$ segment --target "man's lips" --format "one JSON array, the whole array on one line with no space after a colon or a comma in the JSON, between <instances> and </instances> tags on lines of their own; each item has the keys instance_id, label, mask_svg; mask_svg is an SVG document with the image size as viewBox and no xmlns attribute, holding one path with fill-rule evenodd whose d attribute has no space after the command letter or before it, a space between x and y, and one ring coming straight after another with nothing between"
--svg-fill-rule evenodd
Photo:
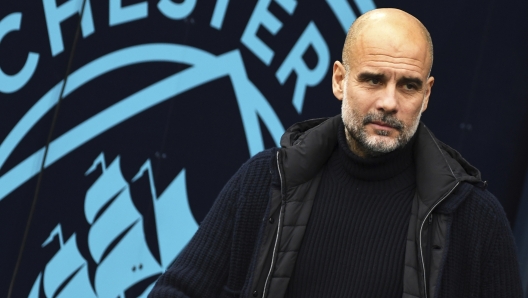
<instances>
[{"instance_id":1,"label":"man's lips","mask_svg":"<svg viewBox=\"0 0 528 298\"><path fill-rule=\"evenodd\" d=\"M398 129L384 122L377 121L369 122L369 124L370 124L376 129L386 130L391 129Z\"/></svg>"}]
</instances>

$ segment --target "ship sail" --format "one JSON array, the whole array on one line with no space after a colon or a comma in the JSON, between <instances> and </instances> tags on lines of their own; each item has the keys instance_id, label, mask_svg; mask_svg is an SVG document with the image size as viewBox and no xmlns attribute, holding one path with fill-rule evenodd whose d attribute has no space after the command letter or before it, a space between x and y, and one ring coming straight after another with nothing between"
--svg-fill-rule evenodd
<instances>
[{"instance_id":1,"label":"ship sail","mask_svg":"<svg viewBox=\"0 0 528 298\"><path fill-rule=\"evenodd\" d=\"M60 292L55 298L69 298L73 297L78 298L95 298L97 297L91 285L89 280L88 269L87 265L83 265L82 267Z\"/></svg>"},{"instance_id":2,"label":"ship sail","mask_svg":"<svg viewBox=\"0 0 528 298\"><path fill-rule=\"evenodd\" d=\"M59 224L52 232L49 239L45 241L43 245L48 244L56 232L58 236L61 248L48 263L45 268L43 276L43 281L44 291L47 297L68 297L68 293L84 293L82 297L96 297L89 280L88 276L86 260L83 258L78 249L76 239L75 233L64 243L62 243L62 231ZM57 289L73 275L69 282L61 291L57 296ZM74 297L81 297L77 295Z\"/></svg>"},{"instance_id":3,"label":"ship sail","mask_svg":"<svg viewBox=\"0 0 528 298\"><path fill-rule=\"evenodd\" d=\"M185 175L185 169L182 169L177 176L158 198L152 173L151 160L147 160L143 165L138 173L131 181L135 181L146 172L149 178L155 216L158 241L161 259L161 264L164 270L169 266L181 250L192 237L198 228L198 226L192 214L188 200Z\"/></svg>"},{"instance_id":4,"label":"ship sail","mask_svg":"<svg viewBox=\"0 0 528 298\"><path fill-rule=\"evenodd\" d=\"M117 197L112 201L102 199L101 202L110 202L110 204L95 221L89 231L88 245L94 259L99 265L96 270L95 287L99 297L118 297L129 287L146 278L161 273L162 269L160 265L152 255L147 245L143 227L143 217L133 204L128 184L126 184ZM123 177L119 168L119 159L115 160L96 182L103 181L109 181L118 177ZM103 260L101 257L113 241L124 233L123 237ZM107 178L108 173L112 175Z\"/></svg>"},{"instance_id":5,"label":"ship sail","mask_svg":"<svg viewBox=\"0 0 528 298\"><path fill-rule=\"evenodd\" d=\"M198 226L191 212L188 201L184 168L158 198L155 187L150 160L146 161L132 181L135 181L147 173L151 188L161 265L153 256L147 245L143 224L143 217L133 203L129 186L121 173L119 156L106 168L104 154L100 153L86 174L93 172L100 165L102 169L102 174L87 191L85 199L85 216L91 227L88 233L88 249L92 257L98 265L95 274L94 288L90 282L87 262L79 252L75 233L64 243L60 224L52 231L43 246L58 238L61 248L48 263L43 272L39 274L29 294L29 298L38 298L42 283L46 297L78 297L82 298L103 297L124 297L125 291L138 282L161 273L169 266L196 231ZM152 283L140 296L145 298L153 285ZM117 238L119 242L109 251L108 251Z\"/></svg>"},{"instance_id":6,"label":"ship sail","mask_svg":"<svg viewBox=\"0 0 528 298\"><path fill-rule=\"evenodd\" d=\"M198 225L195 220L191 212L187 195L185 173L185 168L178 175L158 198L154 200L154 206L156 226L162 266L165 270L172 262L198 229Z\"/></svg>"},{"instance_id":7,"label":"ship sail","mask_svg":"<svg viewBox=\"0 0 528 298\"><path fill-rule=\"evenodd\" d=\"M134 223L141 219L141 215L135 207L131 199L129 188L127 186L112 202L104 212L93 224L89 231L88 238L88 245L91 254L96 263L100 263L103 255L106 250L114 240Z\"/></svg>"},{"instance_id":8,"label":"ship sail","mask_svg":"<svg viewBox=\"0 0 528 298\"><path fill-rule=\"evenodd\" d=\"M86 173L87 174L91 173L95 169L98 164L102 164L103 173L87 191L85 199L85 216L88 223L92 224L99 211L114 197L122 190L128 186L128 184L122 175L120 168L120 158L118 155L107 169L104 163L104 154L101 153L92 166Z\"/></svg>"},{"instance_id":9,"label":"ship sail","mask_svg":"<svg viewBox=\"0 0 528 298\"><path fill-rule=\"evenodd\" d=\"M96 270L95 285L96 291L99 297L116 297L131 286L148 277L161 273L162 269L151 253L146 244L145 238L143 230L142 221L137 221L116 246L101 263Z\"/></svg>"}]
</instances>

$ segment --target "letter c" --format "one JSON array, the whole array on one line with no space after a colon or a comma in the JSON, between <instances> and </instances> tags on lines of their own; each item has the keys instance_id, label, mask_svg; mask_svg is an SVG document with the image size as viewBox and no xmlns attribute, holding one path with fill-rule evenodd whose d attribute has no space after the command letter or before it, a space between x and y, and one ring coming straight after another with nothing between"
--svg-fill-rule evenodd
<instances>
[{"instance_id":1,"label":"letter c","mask_svg":"<svg viewBox=\"0 0 528 298\"><path fill-rule=\"evenodd\" d=\"M30 80L36 69L39 58L39 53L30 52L29 53L24 66L16 75L10 75L6 74L0 69L0 92L5 93L14 93L20 89ZM16 31L20 30L21 21L22 17L22 13L18 12L15 12L10 14L0 21L0 45L4 36L5 36L12 31Z\"/></svg>"}]
</instances>

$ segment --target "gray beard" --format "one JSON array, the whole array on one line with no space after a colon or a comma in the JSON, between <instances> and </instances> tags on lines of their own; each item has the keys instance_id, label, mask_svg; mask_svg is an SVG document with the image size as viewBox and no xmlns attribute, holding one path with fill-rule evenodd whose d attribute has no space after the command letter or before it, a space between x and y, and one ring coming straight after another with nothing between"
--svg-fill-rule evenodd
<instances>
[{"instance_id":1,"label":"gray beard","mask_svg":"<svg viewBox=\"0 0 528 298\"><path fill-rule=\"evenodd\" d=\"M380 112L378 113L368 113L362 118L357 111L349 105L345 91L342 106L342 117L345 128L345 133L349 147L355 154L373 157L388 153L405 146L416 132L421 116L421 111L413 121L411 126L407 126L401 121L396 118L393 114ZM388 132L384 130L377 130L375 136L371 136L367 133L365 125L374 121L381 121L386 123L400 132L399 136L394 139L387 138ZM345 85L345 90L347 86Z\"/></svg>"}]
</instances>

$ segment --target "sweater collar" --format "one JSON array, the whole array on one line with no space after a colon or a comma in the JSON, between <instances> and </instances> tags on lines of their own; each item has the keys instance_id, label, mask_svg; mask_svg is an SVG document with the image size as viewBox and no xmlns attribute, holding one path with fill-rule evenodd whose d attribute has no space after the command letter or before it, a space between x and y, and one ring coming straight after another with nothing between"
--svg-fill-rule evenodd
<instances>
[{"instance_id":1,"label":"sweater collar","mask_svg":"<svg viewBox=\"0 0 528 298\"><path fill-rule=\"evenodd\" d=\"M345 124L341 123L337 132L338 150L339 159L344 170L353 177L364 180L383 180L391 178L406 170L413 162L413 146L416 135L403 147L389 153L374 157L360 157L351 151L346 140L344 125Z\"/></svg>"},{"instance_id":2,"label":"sweater collar","mask_svg":"<svg viewBox=\"0 0 528 298\"><path fill-rule=\"evenodd\" d=\"M280 168L282 179L282 188L287 189L300 185L314 178L320 171L322 167L326 163L338 144L337 133L342 122L341 114L331 118L307 120L296 124L287 129L280 142L282 148L277 153L278 163L283 165ZM420 123L416 133L413 148L413 158L416 169L417 194L426 207L432 205L440 195L448 193L458 181L467 181L477 185L482 184L479 171L462 158L458 152L437 140L424 124Z\"/></svg>"}]
</instances>

